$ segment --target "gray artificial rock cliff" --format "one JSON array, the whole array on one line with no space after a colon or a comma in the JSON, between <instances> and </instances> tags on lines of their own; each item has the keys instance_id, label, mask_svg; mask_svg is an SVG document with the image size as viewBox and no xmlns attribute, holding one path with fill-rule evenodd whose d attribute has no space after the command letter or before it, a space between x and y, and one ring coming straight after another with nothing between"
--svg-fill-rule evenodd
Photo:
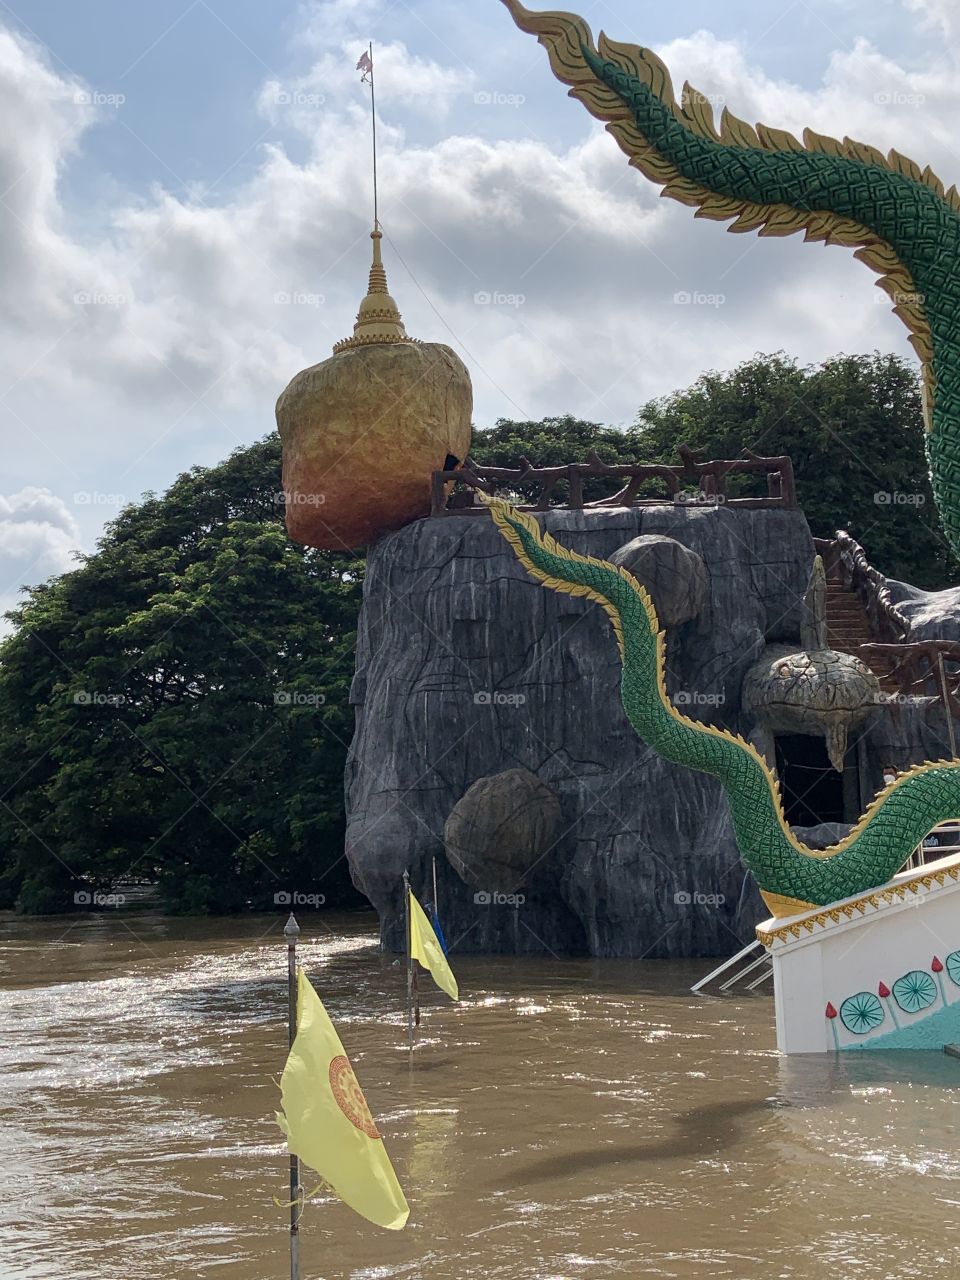
<instances>
[{"instance_id":1,"label":"gray artificial rock cliff","mask_svg":"<svg viewBox=\"0 0 960 1280\"><path fill-rule=\"evenodd\" d=\"M430 898L431 860L436 857L444 929L456 949L664 956L720 955L736 949L766 913L738 858L723 795L717 781L659 759L634 733L619 702L620 665L612 630L598 606L543 589L528 576L486 515L423 519L383 538L369 550L352 696L358 718L347 771L347 851L353 877L381 914L383 942L392 949L402 945L401 876L409 866L414 890ZM814 552L810 532L800 511L670 507L548 512L542 522L561 541L584 554L607 558L640 535L665 535L700 555L710 587L700 613L668 635L668 692L687 714L750 734L739 704L741 680L768 641L796 641ZM556 794L562 812L558 836L511 896L463 882L445 856L443 826L472 784L512 769L527 769Z\"/></svg>"},{"instance_id":2,"label":"gray artificial rock cliff","mask_svg":"<svg viewBox=\"0 0 960 1280\"><path fill-rule=\"evenodd\" d=\"M729 955L752 936L753 925L767 914L739 860L722 791L715 780L664 761L636 737L620 704L620 662L610 626L598 606L544 589L531 580L485 515L423 519L381 539L369 552L352 693L357 722L346 775L347 853L354 880L378 909L384 946L402 948L402 873L409 867L414 890L432 899L432 861L436 859L442 920L449 942L458 950L666 957ZM687 714L747 735L775 764L774 736L745 715L740 699L744 675L771 644L798 645L814 546L800 511L679 507L549 511L541 520L563 543L584 554L620 560L645 573L654 598L690 619L668 632L667 692ZM857 731L843 779L858 814L882 783L882 769L950 755L942 707L933 697L884 700ZM928 594L902 586L903 602L915 611L918 634L954 635L957 592ZM847 827L824 825L797 833L819 846L836 839Z\"/></svg>"},{"instance_id":3,"label":"gray artificial rock cliff","mask_svg":"<svg viewBox=\"0 0 960 1280\"><path fill-rule=\"evenodd\" d=\"M929 592L895 580L889 580L891 598L907 618L910 628L908 640L940 639L960 642L960 586L936 592Z\"/></svg>"}]
</instances>

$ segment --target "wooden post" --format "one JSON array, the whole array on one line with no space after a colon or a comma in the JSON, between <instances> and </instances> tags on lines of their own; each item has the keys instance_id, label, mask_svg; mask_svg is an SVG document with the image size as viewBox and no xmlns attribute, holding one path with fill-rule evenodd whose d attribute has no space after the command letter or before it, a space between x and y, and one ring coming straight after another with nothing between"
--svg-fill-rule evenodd
<instances>
[{"instance_id":1,"label":"wooden post","mask_svg":"<svg viewBox=\"0 0 960 1280\"><path fill-rule=\"evenodd\" d=\"M948 688L942 649L938 654L938 665L941 690L947 724L952 759L957 759L956 739L952 709L952 703Z\"/></svg>"}]
</instances>

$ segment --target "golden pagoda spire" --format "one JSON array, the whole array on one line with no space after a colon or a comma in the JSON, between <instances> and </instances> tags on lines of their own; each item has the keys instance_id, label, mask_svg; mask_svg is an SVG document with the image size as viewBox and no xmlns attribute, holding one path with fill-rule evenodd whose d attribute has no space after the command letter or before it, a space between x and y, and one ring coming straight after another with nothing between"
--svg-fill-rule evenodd
<instances>
[{"instance_id":1,"label":"golden pagoda spire","mask_svg":"<svg viewBox=\"0 0 960 1280\"><path fill-rule=\"evenodd\" d=\"M382 233L376 225L370 236L373 241L373 259L369 275L368 291L360 306L352 337L346 338L336 343L333 349L334 354L356 347L377 344L408 343L415 341L407 335L396 303L388 291L387 279L381 256Z\"/></svg>"}]
</instances>

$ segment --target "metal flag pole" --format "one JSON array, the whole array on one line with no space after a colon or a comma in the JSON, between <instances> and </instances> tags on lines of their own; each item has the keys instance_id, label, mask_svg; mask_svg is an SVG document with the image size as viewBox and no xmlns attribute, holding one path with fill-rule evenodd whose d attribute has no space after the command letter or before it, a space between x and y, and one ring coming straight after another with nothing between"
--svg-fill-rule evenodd
<instances>
[{"instance_id":1,"label":"metal flag pole","mask_svg":"<svg viewBox=\"0 0 960 1280\"><path fill-rule=\"evenodd\" d=\"M435 854L432 859L433 902L435 918L439 922L439 907L437 885L437 863Z\"/></svg>"},{"instance_id":2,"label":"metal flag pole","mask_svg":"<svg viewBox=\"0 0 960 1280\"><path fill-rule=\"evenodd\" d=\"M372 129L373 188L374 202L374 224L375 230L379 230L378 210L377 159L376 117L374 73L371 41L368 48L368 53L370 68L371 111Z\"/></svg>"},{"instance_id":3,"label":"metal flag pole","mask_svg":"<svg viewBox=\"0 0 960 1280\"><path fill-rule=\"evenodd\" d=\"M413 964L411 934L411 917L409 872L405 870L403 876L405 912L405 925L407 968L406 972L407 994L408 1047L411 1054L414 1046L413 982Z\"/></svg>"},{"instance_id":4,"label":"metal flag pole","mask_svg":"<svg viewBox=\"0 0 960 1280\"><path fill-rule=\"evenodd\" d=\"M292 911L283 931L287 946L288 968L288 1048L292 1049L297 1030L297 942L301 931ZM298 1156L290 1154L290 1270L291 1280L300 1280L299 1220L300 1216L300 1166Z\"/></svg>"}]
</instances>

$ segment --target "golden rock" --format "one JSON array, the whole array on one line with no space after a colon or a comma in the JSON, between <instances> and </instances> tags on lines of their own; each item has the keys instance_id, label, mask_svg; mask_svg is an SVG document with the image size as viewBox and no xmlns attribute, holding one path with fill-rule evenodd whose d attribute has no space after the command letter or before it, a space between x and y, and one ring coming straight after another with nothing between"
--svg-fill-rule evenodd
<instances>
[{"instance_id":1,"label":"golden rock","mask_svg":"<svg viewBox=\"0 0 960 1280\"><path fill-rule=\"evenodd\" d=\"M332 357L295 375L277 402L276 415L283 446L283 475L287 531L293 540L322 549L343 550L364 546L383 534L430 513L432 472L442 468L449 457L464 460L470 449L473 388L465 365L448 345L416 342L406 334L397 306L389 293L380 252L381 232L372 232L374 250L368 292L360 307L353 335L336 344Z\"/></svg>"}]
</instances>

